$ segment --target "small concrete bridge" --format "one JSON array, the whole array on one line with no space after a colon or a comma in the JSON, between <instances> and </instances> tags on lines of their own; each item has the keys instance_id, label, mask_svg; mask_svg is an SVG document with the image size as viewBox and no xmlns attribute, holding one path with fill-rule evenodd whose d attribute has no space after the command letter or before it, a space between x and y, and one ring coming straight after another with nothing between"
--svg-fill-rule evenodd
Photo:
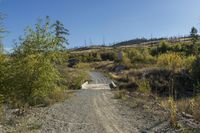
<instances>
[{"instance_id":1,"label":"small concrete bridge","mask_svg":"<svg viewBox=\"0 0 200 133\"><path fill-rule=\"evenodd\" d=\"M94 72L90 72L91 81L89 82L84 82L86 83L82 84L82 87L81 85L82 89L87 89L96 90L107 89L111 89L110 86L110 84L114 84L113 81L103 75L102 73L93 71Z\"/></svg>"},{"instance_id":2,"label":"small concrete bridge","mask_svg":"<svg viewBox=\"0 0 200 133\"><path fill-rule=\"evenodd\" d=\"M96 90L107 89L111 89L109 85L110 84L90 84L87 82L86 82L82 85L82 89L87 89Z\"/></svg>"}]
</instances>

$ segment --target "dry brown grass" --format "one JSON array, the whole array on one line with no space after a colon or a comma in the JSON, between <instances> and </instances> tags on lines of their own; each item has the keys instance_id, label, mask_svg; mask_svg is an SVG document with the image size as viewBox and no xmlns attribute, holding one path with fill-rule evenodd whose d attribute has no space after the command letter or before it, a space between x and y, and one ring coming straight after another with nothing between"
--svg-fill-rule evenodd
<instances>
[{"instance_id":1,"label":"dry brown grass","mask_svg":"<svg viewBox=\"0 0 200 133\"><path fill-rule=\"evenodd\" d=\"M200 99L200 96L198 96L193 98L183 99L179 100L176 102L177 106L179 112L184 112L188 114L192 115L195 120L200 121L200 101L199 103Z\"/></svg>"},{"instance_id":2,"label":"dry brown grass","mask_svg":"<svg viewBox=\"0 0 200 133\"><path fill-rule=\"evenodd\" d=\"M125 90L119 90L114 93L114 98L117 99L121 99L126 100L127 98L127 91Z\"/></svg>"},{"instance_id":3,"label":"dry brown grass","mask_svg":"<svg viewBox=\"0 0 200 133\"><path fill-rule=\"evenodd\" d=\"M161 101L161 106L168 111L169 111L170 119L169 118L171 126L175 128L179 127L178 126L178 122L177 115L178 111L177 113L177 105L175 101L174 101L172 97L168 97L170 98Z\"/></svg>"},{"instance_id":4,"label":"dry brown grass","mask_svg":"<svg viewBox=\"0 0 200 133\"><path fill-rule=\"evenodd\" d=\"M140 93L149 94L151 93L151 88L149 82L146 80L137 80L136 82L138 85L138 90Z\"/></svg>"},{"instance_id":5,"label":"dry brown grass","mask_svg":"<svg viewBox=\"0 0 200 133\"><path fill-rule=\"evenodd\" d=\"M47 104L51 105L57 102L62 102L72 96L73 96L73 92L69 90L66 90L64 91L58 88L59 89L55 89L49 97L51 98L46 99L47 103Z\"/></svg>"},{"instance_id":6,"label":"dry brown grass","mask_svg":"<svg viewBox=\"0 0 200 133\"><path fill-rule=\"evenodd\" d=\"M110 72L109 75L110 78L114 80L118 80L122 77L121 76Z\"/></svg>"},{"instance_id":7,"label":"dry brown grass","mask_svg":"<svg viewBox=\"0 0 200 133\"><path fill-rule=\"evenodd\" d=\"M167 110L168 112L169 110L170 117L170 121L173 127L178 127L180 126L177 121L178 121L178 116L182 116L181 115L187 119L193 119L197 121L200 121L200 105L199 100L200 102L200 96L199 96L192 98L188 98L182 99L175 101L171 98L167 100L168 99L163 100L162 98L161 102L161 106Z\"/></svg>"},{"instance_id":8,"label":"dry brown grass","mask_svg":"<svg viewBox=\"0 0 200 133\"><path fill-rule=\"evenodd\" d=\"M88 63L83 63L81 62L77 64L76 67L78 69L82 69L87 70L91 69L90 64Z\"/></svg>"},{"instance_id":9,"label":"dry brown grass","mask_svg":"<svg viewBox=\"0 0 200 133\"><path fill-rule=\"evenodd\" d=\"M93 68L101 70L108 72L112 69L114 65L115 65L113 61L101 61L99 62L94 62L90 63L91 68Z\"/></svg>"},{"instance_id":10,"label":"dry brown grass","mask_svg":"<svg viewBox=\"0 0 200 133\"><path fill-rule=\"evenodd\" d=\"M0 122L3 122L5 118L5 111L2 104L0 104Z\"/></svg>"}]
</instances>

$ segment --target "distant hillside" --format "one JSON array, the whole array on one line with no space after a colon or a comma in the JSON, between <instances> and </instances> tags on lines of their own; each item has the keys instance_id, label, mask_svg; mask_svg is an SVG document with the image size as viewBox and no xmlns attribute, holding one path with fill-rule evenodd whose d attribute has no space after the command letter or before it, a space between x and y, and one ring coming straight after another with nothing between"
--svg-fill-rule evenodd
<instances>
[{"instance_id":1,"label":"distant hillside","mask_svg":"<svg viewBox=\"0 0 200 133\"><path fill-rule=\"evenodd\" d=\"M165 37L161 38L154 38L150 39L144 38L138 38L130 40L124 41L117 43L114 44L110 46L102 45L93 45L85 47L79 47L71 49L69 50L74 51L83 51L87 50L102 49L109 49L113 47L146 47L151 46L158 45L160 41L167 41L172 43L181 42L191 42L190 37L186 36L184 37L177 37L163 38Z\"/></svg>"},{"instance_id":2,"label":"distant hillside","mask_svg":"<svg viewBox=\"0 0 200 133\"><path fill-rule=\"evenodd\" d=\"M113 45L115 47L128 46L132 45L131 46L135 45L137 46L141 45L156 44L160 42L161 41L165 40L171 42L185 42L190 40L190 37L186 36L184 37L177 37L163 38L165 37L161 38L154 38L150 39L142 38L138 38L130 40L120 42Z\"/></svg>"},{"instance_id":3,"label":"distant hillside","mask_svg":"<svg viewBox=\"0 0 200 133\"><path fill-rule=\"evenodd\" d=\"M151 42L157 42L163 40L167 40L167 38L155 38L151 39L141 38L137 38L135 39L130 40L126 41L123 41L115 44L112 46L119 47L117 46L122 46L131 45L144 43Z\"/></svg>"}]
</instances>

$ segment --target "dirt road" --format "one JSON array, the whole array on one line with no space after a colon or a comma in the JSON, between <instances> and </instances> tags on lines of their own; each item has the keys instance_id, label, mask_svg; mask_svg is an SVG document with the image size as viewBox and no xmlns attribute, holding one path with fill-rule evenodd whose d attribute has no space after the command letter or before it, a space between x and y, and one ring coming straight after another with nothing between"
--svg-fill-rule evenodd
<instances>
[{"instance_id":1,"label":"dirt road","mask_svg":"<svg viewBox=\"0 0 200 133\"><path fill-rule=\"evenodd\" d=\"M106 89L87 89L75 91L75 95L65 101L61 103L58 103L50 107L47 107L41 111L36 112L38 113L31 114L24 119L25 124L18 125L18 131L23 130L23 127L28 127L29 132L44 133L135 133L148 132L174 132L167 127L168 122L163 119L159 116L155 116L145 113L140 110L134 110L126 105L121 101L113 98L113 91ZM101 74L96 72L92 72L90 76L94 79L91 83L105 84L111 81L105 77ZM17 127L13 128L7 128L11 131L13 130Z\"/></svg>"},{"instance_id":2,"label":"dirt road","mask_svg":"<svg viewBox=\"0 0 200 133\"><path fill-rule=\"evenodd\" d=\"M109 98L113 97L112 96L112 95L108 90L81 90L76 93L76 96L65 102L61 104L54 105L53 109L49 109L45 118L42 123L44 124L40 130L42 132L70 133L72 132L75 133L120 133L137 132L138 130L134 127L130 125L127 124L127 120L124 119L118 111L120 111L113 105L115 105L117 101Z\"/></svg>"},{"instance_id":3,"label":"dirt road","mask_svg":"<svg viewBox=\"0 0 200 133\"><path fill-rule=\"evenodd\" d=\"M101 73L99 72L92 71L91 73L90 71L90 75L92 80L90 83L91 84L108 84L112 82L112 81Z\"/></svg>"},{"instance_id":4,"label":"dirt road","mask_svg":"<svg viewBox=\"0 0 200 133\"><path fill-rule=\"evenodd\" d=\"M55 105L53 109L49 109L47 114L53 114L47 116L41 129L41 132L57 132L61 133L61 132L65 133L69 132L78 133L127 133L134 132L132 133L138 132L138 129L133 126L127 121L129 119L124 118L122 114L120 114L119 108L116 108L117 100L113 98L113 94L108 88L110 86L105 86L111 82L111 80L107 78L100 73L96 72L91 72L90 74L93 80L90 83L87 90L82 90L76 91L76 96L75 96L63 103ZM104 83L104 89L101 85Z\"/></svg>"}]
</instances>

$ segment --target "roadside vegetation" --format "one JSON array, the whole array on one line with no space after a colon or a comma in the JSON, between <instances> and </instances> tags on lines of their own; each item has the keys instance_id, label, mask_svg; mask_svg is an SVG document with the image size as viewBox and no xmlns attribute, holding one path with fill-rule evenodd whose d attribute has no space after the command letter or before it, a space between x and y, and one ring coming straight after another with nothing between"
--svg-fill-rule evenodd
<instances>
[{"instance_id":1,"label":"roadside vegetation","mask_svg":"<svg viewBox=\"0 0 200 133\"><path fill-rule=\"evenodd\" d=\"M6 122L4 118L7 109L19 109L19 114L23 114L23 110L31 106L46 106L54 103L60 101L62 101L69 97L71 94L70 90L76 89L80 89L81 84L88 79L88 75L86 71L82 70L80 65L75 68L68 68L67 65L68 53L66 49L68 42L67 38L69 34L69 32L59 20L54 23L51 22L48 16L43 20L39 19L35 26L26 28L23 36L17 42L15 47L11 53L7 53L4 49L2 44L0 44L0 110L0 116L1 122ZM6 31L2 24L0 27L1 38L0 42L2 42L3 37L3 33ZM3 17L0 17L0 25L3 21Z\"/></svg>"},{"instance_id":2,"label":"roadside vegetation","mask_svg":"<svg viewBox=\"0 0 200 133\"><path fill-rule=\"evenodd\" d=\"M180 127L178 122L181 114L181 116L186 117L191 115L191 118L197 121L200 121L199 117L200 115L199 109L200 109L199 101L200 95L200 75L200 54L200 43L196 28L192 27L190 35L185 41L178 41L178 42L168 39L160 40L159 44L147 45L149 46L127 47L110 47L106 48L104 47L96 49L77 51L70 51L70 58L75 58L84 64L87 63L92 67L102 71L106 73L117 83L119 87L114 96L115 98L119 98L123 99L132 98L131 93L139 93L148 96L152 96L159 101L159 105L163 108L169 111L170 118L170 122L173 127Z\"/></svg>"},{"instance_id":3,"label":"roadside vegetation","mask_svg":"<svg viewBox=\"0 0 200 133\"><path fill-rule=\"evenodd\" d=\"M114 98L126 100L128 99L132 101L130 105L132 108L141 107L147 110L151 108L144 105L150 99L156 100L156 105L168 111L171 126L177 128L181 128L179 121L181 117L190 118L196 121L200 122L200 47L200 43L197 29L193 27L186 41L175 41L168 39L155 39L158 43L146 46L130 47L117 47L117 44L112 47L104 47L92 50L67 50L68 41L67 39L69 32L60 21L52 23L48 16L43 20L39 19L34 28L28 27L25 31L24 36L20 37L12 53L6 53L1 42L3 38L2 34L6 31L2 23L4 18L1 14L0 19L0 105L0 119L4 120L4 104L10 108L23 108L38 105L42 105L46 106L55 102L62 101L68 97L69 90L80 89L81 84L89 80L88 71L94 69L105 72L115 81L118 86L118 90L114 93ZM69 58L79 60L69 68L67 61ZM143 40L147 42L145 39L138 39L120 43L119 45Z\"/></svg>"}]
</instances>

